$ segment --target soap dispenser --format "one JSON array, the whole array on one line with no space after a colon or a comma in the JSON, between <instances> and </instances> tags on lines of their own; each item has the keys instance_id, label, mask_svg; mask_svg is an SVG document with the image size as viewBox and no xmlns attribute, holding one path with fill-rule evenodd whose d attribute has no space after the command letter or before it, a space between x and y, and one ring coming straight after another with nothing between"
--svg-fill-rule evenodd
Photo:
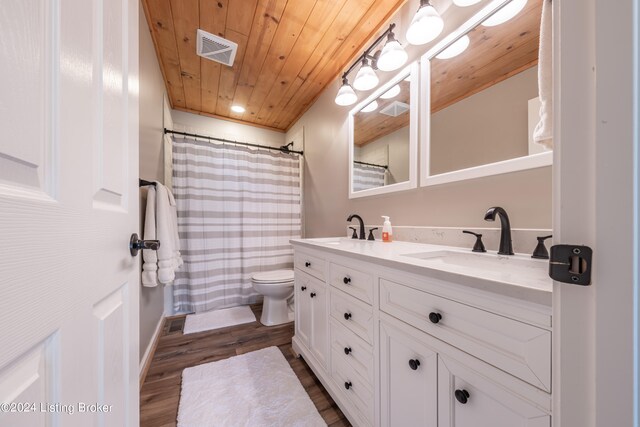
<instances>
[{"instance_id":1,"label":"soap dispenser","mask_svg":"<svg viewBox=\"0 0 640 427\"><path fill-rule=\"evenodd\" d=\"M391 217L387 216L381 216L384 220L382 231L382 241L385 242L391 242L392 240L392 227L389 218Z\"/></svg>"}]
</instances>

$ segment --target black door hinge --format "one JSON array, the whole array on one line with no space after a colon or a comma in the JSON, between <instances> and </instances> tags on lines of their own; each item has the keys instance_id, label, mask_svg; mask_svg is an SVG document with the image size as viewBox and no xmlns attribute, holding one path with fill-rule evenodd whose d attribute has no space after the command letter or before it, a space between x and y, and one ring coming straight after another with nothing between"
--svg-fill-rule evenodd
<instances>
[{"instance_id":1,"label":"black door hinge","mask_svg":"<svg viewBox=\"0 0 640 427\"><path fill-rule=\"evenodd\" d=\"M591 284L592 250L590 247L577 245L555 245L551 247L549 265L549 276L556 281L578 285L587 286Z\"/></svg>"}]
</instances>

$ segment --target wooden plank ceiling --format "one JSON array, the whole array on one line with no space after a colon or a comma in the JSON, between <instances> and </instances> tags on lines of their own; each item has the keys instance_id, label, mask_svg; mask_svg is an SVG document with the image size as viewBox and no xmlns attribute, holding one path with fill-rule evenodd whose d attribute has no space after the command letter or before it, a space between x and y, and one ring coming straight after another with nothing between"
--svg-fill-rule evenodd
<instances>
[{"instance_id":1,"label":"wooden plank ceiling","mask_svg":"<svg viewBox=\"0 0 640 427\"><path fill-rule=\"evenodd\" d=\"M406 0L143 0L143 5L172 105L175 109L234 120L283 131L288 129L313 103L324 89L362 49L366 43ZM239 48L232 68L199 57L196 53L196 32L198 28L236 42ZM247 110L243 113L235 113L229 108L233 105L241 105Z\"/></svg>"},{"instance_id":2,"label":"wooden plank ceiling","mask_svg":"<svg viewBox=\"0 0 640 427\"><path fill-rule=\"evenodd\" d=\"M431 62L431 79L430 90L432 114L536 65L538 61L538 53L542 0L530 0L525 7L517 16L503 24L492 27L478 26L469 32L470 45L462 54L450 59L440 59L434 58ZM355 131L354 142L357 146L365 145L393 132L409 124L409 112L393 118L379 114L380 109L396 99L408 103L409 95L408 87L404 89L397 97L387 100L378 99L379 106L376 111L367 113L358 113L354 118Z\"/></svg>"}]
</instances>

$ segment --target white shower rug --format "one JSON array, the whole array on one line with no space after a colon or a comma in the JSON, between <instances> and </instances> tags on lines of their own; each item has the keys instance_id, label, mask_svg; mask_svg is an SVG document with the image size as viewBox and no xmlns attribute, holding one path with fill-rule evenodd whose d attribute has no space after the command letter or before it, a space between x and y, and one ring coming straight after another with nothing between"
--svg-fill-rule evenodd
<instances>
[{"instance_id":1,"label":"white shower rug","mask_svg":"<svg viewBox=\"0 0 640 427\"><path fill-rule=\"evenodd\" d=\"M193 314L187 315L183 331L184 334L187 334L217 329L256 321L256 317L249 306L238 306L238 307L216 310L198 314Z\"/></svg>"},{"instance_id":2,"label":"white shower rug","mask_svg":"<svg viewBox=\"0 0 640 427\"><path fill-rule=\"evenodd\" d=\"M182 386L177 421L178 427L228 426L235 427L285 426L300 427L327 426L278 347L270 347L219 361L184 369L182 376Z\"/></svg>"}]
</instances>

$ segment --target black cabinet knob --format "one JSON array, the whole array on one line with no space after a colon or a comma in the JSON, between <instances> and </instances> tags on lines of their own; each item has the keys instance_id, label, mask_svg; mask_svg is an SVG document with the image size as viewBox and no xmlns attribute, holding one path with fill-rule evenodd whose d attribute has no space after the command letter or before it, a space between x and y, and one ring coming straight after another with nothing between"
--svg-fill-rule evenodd
<instances>
[{"instance_id":1,"label":"black cabinet knob","mask_svg":"<svg viewBox=\"0 0 640 427\"><path fill-rule=\"evenodd\" d=\"M345 347L344 349L344 353L347 355L349 355L352 351L353 350L349 347Z\"/></svg>"},{"instance_id":2,"label":"black cabinet knob","mask_svg":"<svg viewBox=\"0 0 640 427\"><path fill-rule=\"evenodd\" d=\"M311 265L311 263L307 261L306 263L305 261L305 267L310 267Z\"/></svg>"},{"instance_id":3,"label":"black cabinet knob","mask_svg":"<svg viewBox=\"0 0 640 427\"><path fill-rule=\"evenodd\" d=\"M316 293L312 292L311 294L310 292L310 297L313 298L316 296Z\"/></svg>"},{"instance_id":4,"label":"black cabinet knob","mask_svg":"<svg viewBox=\"0 0 640 427\"><path fill-rule=\"evenodd\" d=\"M347 276L346 275L343 279L343 282L346 286L346 284L350 284L351 282L351 278Z\"/></svg>"},{"instance_id":5,"label":"black cabinet knob","mask_svg":"<svg viewBox=\"0 0 640 427\"><path fill-rule=\"evenodd\" d=\"M345 320L349 320L352 316L352 314L350 313L344 313L344 316Z\"/></svg>"},{"instance_id":6,"label":"black cabinet knob","mask_svg":"<svg viewBox=\"0 0 640 427\"><path fill-rule=\"evenodd\" d=\"M437 324L442 319L442 315L439 313L435 312L431 312L429 315L429 319L432 323Z\"/></svg>"},{"instance_id":7,"label":"black cabinet knob","mask_svg":"<svg viewBox=\"0 0 640 427\"><path fill-rule=\"evenodd\" d=\"M352 387L352 383L349 381L348 381L344 383L345 388L348 390Z\"/></svg>"},{"instance_id":8,"label":"black cabinet knob","mask_svg":"<svg viewBox=\"0 0 640 427\"><path fill-rule=\"evenodd\" d=\"M413 359L409 360L409 365L412 370L417 370L420 365L420 361L417 359Z\"/></svg>"},{"instance_id":9,"label":"black cabinet knob","mask_svg":"<svg viewBox=\"0 0 640 427\"><path fill-rule=\"evenodd\" d=\"M304 291L308 288L306 286L301 286L301 291Z\"/></svg>"},{"instance_id":10,"label":"black cabinet knob","mask_svg":"<svg viewBox=\"0 0 640 427\"><path fill-rule=\"evenodd\" d=\"M464 390L456 390L454 394L458 402L462 404L466 404L470 396L468 391L463 389Z\"/></svg>"}]
</instances>

